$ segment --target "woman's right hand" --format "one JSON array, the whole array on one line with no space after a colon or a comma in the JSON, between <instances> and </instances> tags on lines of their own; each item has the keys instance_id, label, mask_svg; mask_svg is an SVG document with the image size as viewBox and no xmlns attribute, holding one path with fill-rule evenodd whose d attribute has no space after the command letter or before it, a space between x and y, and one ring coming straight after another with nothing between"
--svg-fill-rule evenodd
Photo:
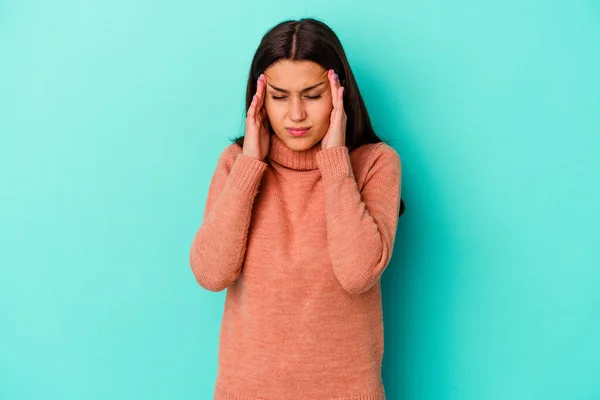
<instances>
[{"instance_id":1,"label":"woman's right hand","mask_svg":"<svg viewBox=\"0 0 600 400\"><path fill-rule=\"evenodd\" d=\"M268 118L266 110L264 106L264 100L266 93L266 77L262 74L258 77L256 93L247 111L245 131L243 146L243 153L259 160L263 161L267 155L269 149L270 135L268 124Z\"/></svg>"}]
</instances>

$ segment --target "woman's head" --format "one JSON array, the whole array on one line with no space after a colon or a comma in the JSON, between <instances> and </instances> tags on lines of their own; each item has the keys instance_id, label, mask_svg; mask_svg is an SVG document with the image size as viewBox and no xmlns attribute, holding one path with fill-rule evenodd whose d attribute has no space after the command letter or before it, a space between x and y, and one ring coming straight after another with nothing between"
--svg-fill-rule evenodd
<instances>
[{"instance_id":1,"label":"woman's head","mask_svg":"<svg viewBox=\"0 0 600 400\"><path fill-rule=\"evenodd\" d=\"M322 139L328 129L332 110L332 93L326 69L313 61L281 59L266 68L263 72L267 82L264 106L267 112L270 129L290 148L296 150L304 150L312 147ZM287 130L288 129L310 128L306 135L299 137L292 136Z\"/></svg>"},{"instance_id":2,"label":"woman's head","mask_svg":"<svg viewBox=\"0 0 600 400\"><path fill-rule=\"evenodd\" d=\"M309 148L318 143L327 130L332 107L330 86L327 77L327 71L332 68L338 75L341 85L345 87L344 104L347 120L346 145L351 150L365 143L376 143L382 141L374 133L364 104L342 46L336 34L324 23L311 17L298 20L287 20L271 28L263 37L256 51L251 64L246 89L246 110L249 106L256 91L256 82L260 74L264 73L267 79L267 90L265 102L270 128L284 143L296 150ZM299 138L291 136L284 128L312 126L307 136ZM321 83L323 83L312 90L302 93L302 89ZM279 92L271 86L289 91L289 93ZM318 99L310 98L320 94ZM238 143L243 143L243 138Z\"/></svg>"},{"instance_id":3,"label":"woman's head","mask_svg":"<svg viewBox=\"0 0 600 400\"><path fill-rule=\"evenodd\" d=\"M258 77L264 73L267 83L266 94L264 106L267 112L269 129L293 150L305 150L317 144L325 134L329 126L330 114L332 109L331 90L327 75L328 69L333 69L338 75L340 83L344 88L344 109L347 116L346 145L350 151L364 144L377 143L382 141L375 133L357 84L340 41L336 34L324 23L312 18L305 18L298 20L288 20L280 23L270 29L263 37L256 51L251 64L246 89L246 111L250 106L253 96L256 92ZM311 127L307 135L300 137L293 137L285 128ZM233 140L243 147L243 135ZM404 207L403 201L400 209L402 214Z\"/></svg>"}]
</instances>

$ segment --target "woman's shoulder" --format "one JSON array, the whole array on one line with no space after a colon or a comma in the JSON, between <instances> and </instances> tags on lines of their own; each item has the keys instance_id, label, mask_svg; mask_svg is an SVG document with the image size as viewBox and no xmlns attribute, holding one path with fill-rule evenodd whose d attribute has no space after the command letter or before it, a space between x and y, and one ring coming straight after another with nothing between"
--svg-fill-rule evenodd
<instances>
[{"instance_id":1,"label":"woman's shoulder","mask_svg":"<svg viewBox=\"0 0 600 400\"><path fill-rule=\"evenodd\" d=\"M216 171L223 170L228 173L232 168L235 162L238 155L242 152L242 148L234 142L227 145L222 149L217 157L216 164Z\"/></svg>"},{"instance_id":2,"label":"woman's shoulder","mask_svg":"<svg viewBox=\"0 0 600 400\"><path fill-rule=\"evenodd\" d=\"M372 143L364 144L351 151L351 162L358 184L361 189L374 175L382 176L380 174L397 176L401 174L402 169L400 157L397 151L390 145L384 142Z\"/></svg>"},{"instance_id":3,"label":"woman's shoulder","mask_svg":"<svg viewBox=\"0 0 600 400\"><path fill-rule=\"evenodd\" d=\"M242 153L242 147L236 143L234 142L229 144L223 148L219 156L219 159L228 163L233 163L233 162L238 155L238 154Z\"/></svg>"},{"instance_id":4,"label":"woman's shoulder","mask_svg":"<svg viewBox=\"0 0 600 400\"><path fill-rule=\"evenodd\" d=\"M376 163L383 162L396 164L400 164L401 162L399 153L390 145L387 143L382 141L382 142L364 144L352 150L350 154L352 158L356 160L357 164L360 164L369 168Z\"/></svg>"}]
</instances>

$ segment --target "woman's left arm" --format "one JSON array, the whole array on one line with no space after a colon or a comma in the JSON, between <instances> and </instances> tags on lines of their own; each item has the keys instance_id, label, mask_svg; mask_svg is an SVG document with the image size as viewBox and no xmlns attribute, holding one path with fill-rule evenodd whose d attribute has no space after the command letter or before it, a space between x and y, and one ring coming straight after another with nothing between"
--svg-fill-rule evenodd
<instances>
[{"instance_id":1,"label":"woman's left arm","mask_svg":"<svg viewBox=\"0 0 600 400\"><path fill-rule=\"evenodd\" d=\"M388 264L392 254L399 214L401 194L401 161L397 152L390 146L382 142L375 145L371 151L367 173L362 190L359 191L354 175L347 146L342 146L325 148L317 153L317 163L321 173L324 188L327 237L329 251L335 275L343 288L352 295L365 292L375 285Z\"/></svg>"}]
</instances>

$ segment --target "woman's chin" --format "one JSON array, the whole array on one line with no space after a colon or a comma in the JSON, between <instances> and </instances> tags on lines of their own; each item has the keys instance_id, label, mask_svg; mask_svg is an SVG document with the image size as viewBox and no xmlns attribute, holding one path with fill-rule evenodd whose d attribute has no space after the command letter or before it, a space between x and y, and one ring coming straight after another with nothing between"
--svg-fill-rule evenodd
<instances>
[{"instance_id":1,"label":"woman's chin","mask_svg":"<svg viewBox=\"0 0 600 400\"><path fill-rule=\"evenodd\" d=\"M323 135L315 135L315 133L309 131L306 135L300 136L296 136L290 135L286 129L282 134L276 134L286 146L291 149L295 151L302 151L310 149L316 145L320 145Z\"/></svg>"}]
</instances>

